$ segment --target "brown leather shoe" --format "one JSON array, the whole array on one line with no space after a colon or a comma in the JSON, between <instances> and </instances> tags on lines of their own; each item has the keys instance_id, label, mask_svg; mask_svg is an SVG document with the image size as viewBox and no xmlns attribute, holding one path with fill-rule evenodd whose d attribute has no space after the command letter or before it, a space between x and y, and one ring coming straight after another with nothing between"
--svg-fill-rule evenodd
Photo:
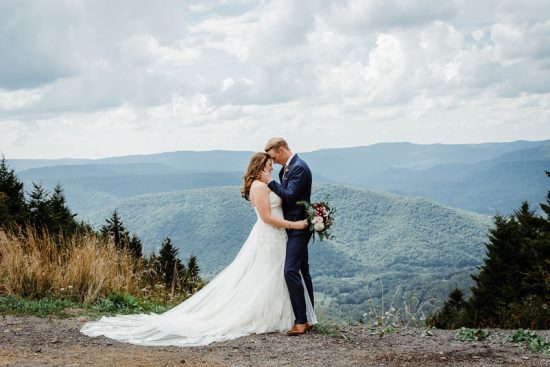
<instances>
[{"instance_id":1,"label":"brown leather shoe","mask_svg":"<svg viewBox=\"0 0 550 367\"><path fill-rule=\"evenodd\" d=\"M308 323L307 324L307 331L309 331L313 329L313 325Z\"/></svg>"},{"instance_id":2,"label":"brown leather shoe","mask_svg":"<svg viewBox=\"0 0 550 367\"><path fill-rule=\"evenodd\" d=\"M304 334L309 330L309 324L307 323L303 323L305 324L296 324L294 325L288 330L287 335L292 336Z\"/></svg>"}]
</instances>

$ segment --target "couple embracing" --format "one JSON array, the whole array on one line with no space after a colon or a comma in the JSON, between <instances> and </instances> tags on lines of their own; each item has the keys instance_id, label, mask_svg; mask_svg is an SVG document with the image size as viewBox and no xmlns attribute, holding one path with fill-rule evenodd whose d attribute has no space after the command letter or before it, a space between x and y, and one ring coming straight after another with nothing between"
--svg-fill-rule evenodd
<instances>
[{"instance_id":1,"label":"couple embracing","mask_svg":"<svg viewBox=\"0 0 550 367\"><path fill-rule=\"evenodd\" d=\"M97 321L86 323L80 331L89 336L103 335L113 339L141 345L152 345L199 346L218 341L234 339L246 335L273 332L285 332L289 335L298 335L307 332L317 321L313 308L313 290L308 261L308 243L311 237L304 207L297 205L298 200L310 202L312 175L306 163L293 153L284 139L274 138L268 141L264 152L254 153L245 174L241 195L253 205L258 218L245 242L233 261L203 288L184 302L162 314L117 315L113 317L103 317ZM271 178L273 161L283 166L279 174L279 183Z\"/></svg>"}]
</instances>

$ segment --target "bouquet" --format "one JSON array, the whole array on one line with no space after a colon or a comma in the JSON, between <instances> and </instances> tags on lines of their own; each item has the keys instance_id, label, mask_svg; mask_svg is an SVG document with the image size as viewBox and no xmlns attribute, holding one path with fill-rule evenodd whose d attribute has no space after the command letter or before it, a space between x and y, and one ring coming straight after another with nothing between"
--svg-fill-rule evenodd
<instances>
[{"instance_id":1,"label":"bouquet","mask_svg":"<svg viewBox=\"0 0 550 367\"><path fill-rule=\"evenodd\" d=\"M308 217L308 221L310 224L310 231L312 231L318 236L320 240L329 239L334 237L330 235L329 230L333 223L333 214L335 213L335 209L330 207L328 203L328 196L322 201L313 203L309 203L305 201L300 201L296 204L304 206Z\"/></svg>"}]
</instances>

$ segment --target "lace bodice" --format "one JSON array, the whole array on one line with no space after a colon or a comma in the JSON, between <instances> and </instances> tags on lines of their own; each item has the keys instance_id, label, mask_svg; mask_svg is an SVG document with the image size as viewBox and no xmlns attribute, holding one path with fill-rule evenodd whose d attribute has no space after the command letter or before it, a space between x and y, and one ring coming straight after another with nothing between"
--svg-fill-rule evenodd
<instances>
[{"instance_id":1,"label":"lace bodice","mask_svg":"<svg viewBox=\"0 0 550 367\"><path fill-rule=\"evenodd\" d=\"M260 243L263 245L269 245L273 244L280 243L280 241L286 242L287 235L284 229L275 227L262 221L256 208L254 208L257 216L257 221L255 225L256 227L261 228L259 236L260 236ZM284 218L282 207L282 200L275 192L269 192L269 199L271 210L271 215L281 218Z\"/></svg>"},{"instance_id":2,"label":"lace bodice","mask_svg":"<svg viewBox=\"0 0 550 367\"><path fill-rule=\"evenodd\" d=\"M270 205L272 209L278 207L282 207L282 200L276 193L272 192L270 192L269 195Z\"/></svg>"},{"instance_id":3,"label":"lace bodice","mask_svg":"<svg viewBox=\"0 0 550 367\"><path fill-rule=\"evenodd\" d=\"M269 199L271 210L271 214L278 217L283 218L282 205L282 199L275 193L270 191L269 195ZM257 215L258 219L259 221L260 219L257 209L254 206L254 209Z\"/></svg>"}]
</instances>

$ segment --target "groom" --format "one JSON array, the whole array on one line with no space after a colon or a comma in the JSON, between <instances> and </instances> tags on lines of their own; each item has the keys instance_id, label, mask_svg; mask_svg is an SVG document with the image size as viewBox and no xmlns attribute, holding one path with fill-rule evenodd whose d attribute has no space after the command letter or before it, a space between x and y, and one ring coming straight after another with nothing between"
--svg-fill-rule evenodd
<instances>
[{"instance_id":1,"label":"groom","mask_svg":"<svg viewBox=\"0 0 550 367\"><path fill-rule=\"evenodd\" d=\"M291 221L306 219L307 217L304 207L295 203L302 200L310 202L312 179L312 174L307 164L291 151L284 139L280 138L272 138L266 144L265 151L275 162L284 166L279 173L280 183L274 181L268 173L262 173L262 181L268 184L270 189L282 198L284 218ZM311 327L307 322L305 295L303 284L305 284L312 306L314 302L312 280L309 272L308 255L308 243L312 234L309 229L301 230L286 229L288 237L284 273L295 317L294 325L288 331L287 335L297 335L306 333Z\"/></svg>"}]
</instances>

